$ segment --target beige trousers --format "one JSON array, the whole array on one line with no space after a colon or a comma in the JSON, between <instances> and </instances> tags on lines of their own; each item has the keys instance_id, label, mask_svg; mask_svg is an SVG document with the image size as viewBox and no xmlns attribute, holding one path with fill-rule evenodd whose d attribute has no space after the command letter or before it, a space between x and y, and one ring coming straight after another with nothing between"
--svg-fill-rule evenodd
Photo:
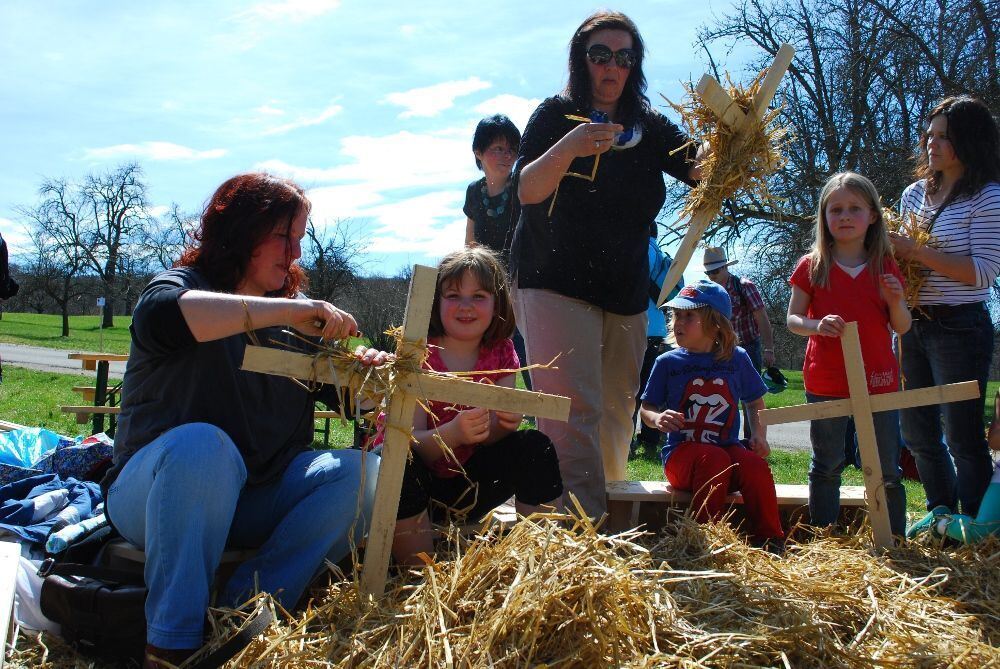
<instances>
[{"instance_id":1,"label":"beige trousers","mask_svg":"<svg viewBox=\"0 0 1000 669\"><path fill-rule=\"evenodd\" d=\"M612 314L586 302L543 289L514 289L515 319L524 338L528 360L533 364L549 362L558 355L552 369L531 370L533 390L570 397L572 401L569 422L538 419L538 429L551 438L558 454L564 487L564 503L573 510L568 494L573 492L589 517L598 518L606 512L606 480L625 480L630 440L633 433L632 415L639 382L640 368L646 345L647 316L645 312L630 317Z\"/></svg>"}]
</instances>

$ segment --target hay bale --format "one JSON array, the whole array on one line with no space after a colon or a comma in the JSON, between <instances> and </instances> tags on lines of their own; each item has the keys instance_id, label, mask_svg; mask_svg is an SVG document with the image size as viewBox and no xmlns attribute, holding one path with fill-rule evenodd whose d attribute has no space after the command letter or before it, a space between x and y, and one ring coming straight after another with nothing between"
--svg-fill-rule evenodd
<instances>
[{"instance_id":1,"label":"hay bale","mask_svg":"<svg viewBox=\"0 0 1000 669\"><path fill-rule=\"evenodd\" d=\"M798 667L945 666L981 668L1000 664L1000 540L956 548L913 542L881 554L873 551L867 532L845 537L819 532L791 542L783 558L747 546L727 524L700 525L680 516L657 538L632 532L606 537L578 518L561 525L548 516L521 522L504 535L486 532L470 541L451 535L450 555L415 574L395 578L390 593L377 606L363 603L353 582L332 585L314 606L275 625L231 664L240 667L509 667L532 666L559 667L717 667L772 666ZM65 667L73 662L51 645L44 660L38 643L22 635L14 661L17 666Z\"/></svg>"}]
</instances>

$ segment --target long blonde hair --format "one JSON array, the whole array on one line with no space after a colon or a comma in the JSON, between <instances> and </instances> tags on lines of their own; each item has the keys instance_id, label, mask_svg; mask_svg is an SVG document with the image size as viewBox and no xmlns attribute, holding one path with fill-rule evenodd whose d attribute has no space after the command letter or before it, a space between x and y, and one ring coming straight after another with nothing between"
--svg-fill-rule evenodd
<instances>
[{"instance_id":1,"label":"long blonde hair","mask_svg":"<svg viewBox=\"0 0 1000 669\"><path fill-rule=\"evenodd\" d=\"M873 183L862 175L852 172L841 172L831 176L822 188L819 199L813 243L809 256L810 262L810 278L813 286L827 288L829 284L829 272L833 262L831 250L835 241L828 230L825 208L832 194L840 188L846 188L865 200L875 215L875 219L867 229L864 241L864 248L867 254L867 264L870 275L877 282L878 276L883 273L883 261L892 257L892 249L882 210L881 199Z\"/></svg>"}]
</instances>

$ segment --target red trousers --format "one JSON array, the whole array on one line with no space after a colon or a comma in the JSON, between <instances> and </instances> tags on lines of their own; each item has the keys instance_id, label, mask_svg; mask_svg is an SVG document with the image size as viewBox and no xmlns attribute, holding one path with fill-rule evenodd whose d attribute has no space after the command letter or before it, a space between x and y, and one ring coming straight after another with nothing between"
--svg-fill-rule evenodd
<instances>
[{"instance_id":1,"label":"red trousers","mask_svg":"<svg viewBox=\"0 0 1000 669\"><path fill-rule=\"evenodd\" d=\"M780 521L773 477L768 464L763 458L741 446L720 447L716 445L685 441L673 450L664 467L666 478L674 489L693 492L692 507L699 522L721 518L728 492L741 491L743 498L745 512L751 524L751 533L758 539L779 538L784 536Z\"/></svg>"}]
</instances>

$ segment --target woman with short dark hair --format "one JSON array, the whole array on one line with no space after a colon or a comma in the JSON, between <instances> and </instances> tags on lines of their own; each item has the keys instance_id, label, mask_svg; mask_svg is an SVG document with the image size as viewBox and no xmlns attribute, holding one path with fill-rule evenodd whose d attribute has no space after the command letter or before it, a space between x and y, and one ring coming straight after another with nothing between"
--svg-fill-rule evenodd
<instances>
[{"instance_id":1,"label":"woman with short dark hair","mask_svg":"<svg viewBox=\"0 0 1000 669\"><path fill-rule=\"evenodd\" d=\"M646 309L648 297L648 232L665 201L664 172L689 184L697 178L694 149L680 129L652 108L645 94L644 43L634 23L624 13L601 11L584 20L569 43L569 82L563 92L542 102L530 119L521 143L519 189L522 212L512 247L512 273L516 287L515 304L518 326L525 338L528 357L533 363L546 362L560 355L554 367L532 372L533 389L572 397L569 423L539 420L539 429L550 436L557 447L565 488L577 496L588 514L598 516L606 510L605 480L623 479L633 426L631 422L641 362L646 346Z\"/></svg>"},{"instance_id":2,"label":"woman with short dark hair","mask_svg":"<svg viewBox=\"0 0 1000 669\"><path fill-rule=\"evenodd\" d=\"M299 344L283 327L291 327L306 336L334 340L358 334L354 317L324 301L307 299L298 291L305 275L297 263L311 205L300 187L290 181L263 174L243 174L224 182L207 203L192 245L185 250L177 266L155 277L141 294L133 314L131 351L123 382L122 410L115 438L114 464L103 483L109 519L126 539L145 550L147 667L177 664L201 646L210 586L225 548L258 548L257 555L240 565L219 594L220 604L237 606L259 590L271 592L285 608L292 608L325 559L340 560L363 534L373 499L378 457L354 450L312 451L314 394L287 378L240 370L248 339ZM387 354L359 348L357 355L366 364L384 363ZM320 398L336 403L335 391Z\"/></svg>"},{"instance_id":3,"label":"woman with short dark hair","mask_svg":"<svg viewBox=\"0 0 1000 669\"><path fill-rule=\"evenodd\" d=\"M506 269L508 265L512 232L520 212L519 202L511 190L511 171L520 145L521 135L517 128L506 115L498 114L480 120L475 131L472 146L476 166L484 172L484 177L469 184L463 209L467 217L466 246L480 245L488 247L499 256Z\"/></svg>"},{"instance_id":4,"label":"woman with short dark hair","mask_svg":"<svg viewBox=\"0 0 1000 669\"><path fill-rule=\"evenodd\" d=\"M995 119L983 102L969 96L946 97L928 115L917 155L916 181L905 189L900 205L903 216L914 214L936 240L936 244L919 246L907 237L894 235L892 240L897 256L915 260L926 266L926 277L913 310L913 327L900 339L902 375L908 389L972 380L979 382L979 399L901 410L902 437L913 455L927 496L927 509L943 507L975 517L994 470L983 432L985 393L993 349L994 329L986 303L1000 271L1000 133Z\"/></svg>"}]
</instances>

